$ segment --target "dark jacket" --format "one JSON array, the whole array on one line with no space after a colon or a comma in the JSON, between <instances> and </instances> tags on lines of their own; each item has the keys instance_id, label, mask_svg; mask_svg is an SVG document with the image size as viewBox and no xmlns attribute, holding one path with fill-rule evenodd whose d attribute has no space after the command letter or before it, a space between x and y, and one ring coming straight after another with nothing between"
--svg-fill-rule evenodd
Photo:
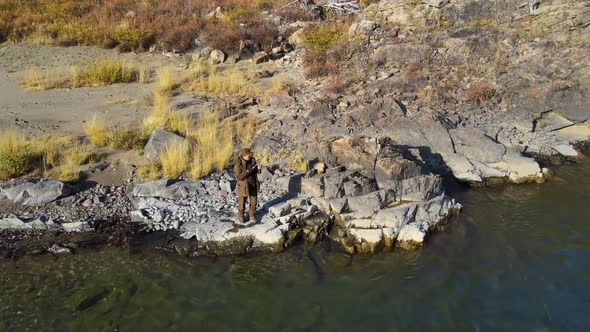
<instances>
[{"instance_id":1,"label":"dark jacket","mask_svg":"<svg viewBox=\"0 0 590 332\"><path fill-rule=\"evenodd\" d=\"M241 156L238 156L234 163L234 172L237 182L236 192L238 196L257 196L259 184L256 171L250 172L249 176L248 173L256 163L255 159L253 157L248 161L244 160Z\"/></svg>"}]
</instances>

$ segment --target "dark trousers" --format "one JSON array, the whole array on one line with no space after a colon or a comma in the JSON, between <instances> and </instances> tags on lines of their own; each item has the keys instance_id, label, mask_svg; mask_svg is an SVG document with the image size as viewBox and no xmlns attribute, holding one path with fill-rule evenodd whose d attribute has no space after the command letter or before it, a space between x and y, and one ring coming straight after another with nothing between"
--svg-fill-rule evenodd
<instances>
[{"instance_id":1,"label":"dark trousers","mask_svg":"<svg viewBox=\"0 0 590 332\"><path fill-rule=\"evenodd\" d=\"M257 196L249 196L249 211L249 216L254 216L256 212L257 204ZM246 201L248 197L244 196L238 196L238 213L243 216L245 209Z\"/></svg>"}]
</instances>

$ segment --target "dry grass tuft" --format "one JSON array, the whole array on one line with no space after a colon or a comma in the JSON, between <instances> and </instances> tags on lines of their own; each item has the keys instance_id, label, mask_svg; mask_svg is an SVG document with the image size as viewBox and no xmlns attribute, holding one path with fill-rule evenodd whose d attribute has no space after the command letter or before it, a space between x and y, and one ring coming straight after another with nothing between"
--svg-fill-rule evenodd
<instances>
[{"instance_id":1,"label":"dry grass tuft","mask_svg":"<svg viewBox=\"0 0 590 332\"><path fill-rule=\"evenodd\" d=\"M62 164L67 165L71 165L78 166L86 164L90 160L92 156L90 149L86 146L81 145L75 144L67 149L62 153Z\"/></svg>"},{"instance_id":2,"label":"dry grass tuft","mask_svg":"<svg viewBox=\"0 0 590 332\"><path fill-rule=\"evenodd\" d=\"M190 178L197 179L211 173L214 169L220 171L226 168L230 161L233 153L234 146L233 125L228 121L221 123L217 114L212 112L204 116L197 124L196 128L190 131L187 136L191 139L196 142L190 172Z\"/></svg>"},{"instance_id":3,"label":"dry grass tuft","mask_svg":"<svg viewBox=\"0 0 590 332\"><path fill-rule=\"evenodd\" d=\"M60 181L68 183L73 183L78 181L80 177L80 167L72 164L67 164L61 166L56 169L55 173L55 177Z\"/></svg>"},{"instance_id":4,"label":"dry grass tuft","mask_svg":"<svg viewBox=\"0 0 590 332\"><path fill-rule=\"evenodd\" d=\"M465 92L466 93L466 97L468 101L475 102L479 104L491 98L496 92L495 88L492 84L485 82L479 82L470 85Z\"/></svg>"},{"instance_id":5,"label":"dry grass tuft","mask_svg":"<svg viewBox=\"0 0 590 332\"><path fill-rule=\"evenodd\" d=\"M145 146L146 138L141 132L134 130L120 129L116 129L111 132L110 145L111 148L119 150L140 150Z\"/></svg>"},{"instance_id":6,"label":"dry grass tuft","mask_svg":"<svg viewBox=\"0 0 590 332\"><path fill-rule=\"evenodd\" d=\"M26 88L34 90L45 90L59 88L65 88L70 86L70 78L67 71L59 68L55 68L48 71L41 71L38 67L31 66L26 69L25 74L24 80L21 84Z\"/></svg>"},{"instance_id":7,"label":"dry grass tuft","mask_svg":"<svg viewBox=\"0 0 590 332\"><path fill-rule=\"evenodd\" d=\"M85 83L89 85L101 86L110 85L117 83L129 83L137 80L138 76L138 71L135 65L116 60L106 59L102 59L93 62L87 65L84 70L83 75Z\"/></svg>"},{"instance_id":8,"label":"dry grass tuft","mask_svg":"<svg viewBox=\"0 0 590 332\"><path fill-rule=\"evenodd\" d=\"M99 119L95 114L84 126L84 131L88 138L91 144L97 147L104 147L108 145L110 140L110 136L109 131L103 119Z\"/></svg>"},{"instance_id":9,"label":"dry grass tuft","mask_svg":"<svg viewBox=\"0 0 590 332\"><path fill-rule=\"evenodd\" d=\"M148 181L153 181L158 179L161 178L161 166L157 163L148 163L150 164L141 165L138 169L138 176L142 179Z\"/></svg>"},{"instance_id":10,"label":"dry grass tuft","mask_svg":"<svg viewBox=\"0 0 590 332\"><path fill-rule=\"evenodd\" d=\"M292 150L289 156L288 163L289 161L289 167L293 170L300 172L306 172L308 169L308 165L307 161L299 149L295 149L293 150Z\"/></svg>"},{"instance_id":11,"label":"dry grass tuft","mask_svg":"<svg viewBox=\"0 0 590 332\"><path fill-rule=\"evenodd\" d=\"M191 91L208 95L241 95L248 94L249 91L246 78L243 72L236 68L229 69L223 72L218 72L213 66L207 74L195 74L193 73L191 81L186 84L184 89L187 91ZM250 84L254 84L251 81Z\"/></svg>"},{"instance_id":12,"label":"dry grass tuft","mask_svg":"<svg viewBox=\"0 0 590 332\"><path fill-rule=\"evenodd\" d=\"M51 176L65 182L74 182L78 180L80 172L79 166L91 162L96 162L97 156L91 150L89 146L81 145L71 137L61 137L43 136L30 139L14 131L8 131L0 134L0 179L4 180L22 176L29 174Z\"/></svg>"},{"instance_id":13,"label":"dry grass tuft","mask_svg":"<svg viewBox=\"0 0 590 332\"><path fill-rule=\"evenodd\" d=\"M237 142L240 146L245 147L250 147L256 131L257 129L254 116L249 115L235 122L234 129L235 134Z\"/></svg>"},{"instance_id":14,"label":"dry grass tuft","mask_svg":"<svg viewBox=\"0 0 590 332\"><path fill-rule=\"evenodd\" d=\"M6 180L15 177L21 176L31 171L40 158L38 153L34 149L26 137L14 131L7 131L0 134L0 180Z\"/></svg>"},{"instance_id":15,"label":"dry grass tuft","mask_svg":"<svg viewBox=\"0 0 590 332\"><path fill-rule=\"evenodd\" d=\"M186 143L177 145L169 146L166 150L162 152L159 158L162 168L162 174L164 178L171 178L169 179L177 178L184 173L188 166L189 160L189 145Z\"/></svg>"},{"instance_id":16,"label":"dry grass tuft","mask_svg":"<svg viewBox=\"0 0 590 332\"><path fill-rule=\"evenodd\" d=\"M170 102L170 97L166 94L159 92L154 92L152 104L153 102L152 110L148 116L144 120L143 124L144 132L148 134L159 128L165 129L176 133L183 134L189 131L190 122L187 115L176 111L172 106Z\"/></svg>"},{"instance_id":17,"label":"dry grass tuft","mask_svg":"<svg viewBox=\"0 0 590 332\"><path fill-rule=\"evenodd\" d=\"M156 84L155 92L158 92L162 94L171 92L175 88L176 84L175 72L173 68L169 67L161 67L156 70L157 79Z\"/></svg>"},{"instance_id":18,"label":"dry grass tuft","mask_svg":"<svg viewBox=\"0 0 590 332\"><path fill-rule=\"evenodd\" d=\"M151 68L150 68L146 66L140 66L138 69L138 82L141 83L150 83L151 75L152 71Z\"/></svg>"}]
</instances>

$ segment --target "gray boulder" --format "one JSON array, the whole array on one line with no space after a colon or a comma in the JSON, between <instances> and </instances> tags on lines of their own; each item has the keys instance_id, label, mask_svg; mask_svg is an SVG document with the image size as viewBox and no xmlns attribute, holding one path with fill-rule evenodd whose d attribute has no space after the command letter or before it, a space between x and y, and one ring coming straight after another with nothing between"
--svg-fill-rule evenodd
<instances>
[{"instance_id":1,"label":"gray boulder","mask_svg":"<svg viewBox=\"0 0 590 332\"><path fill-rule=\"evenodd\" d=\"M164 179L155 181L137 184L133 189L131 195L133 197L157 197L169 199L182 199L186 198L192 194L195 194L200 186L198 182L188 180L175 182L171 180Z\"/></svg>"},{"instance_id":2,"label":"gray boulder","mask_svg":"<svg viewBox=\"0 0 590 332\"><path fill-rule=\"evenodd\" d=\"M223 63L226 59L226 54L223 52L219 50L215 49L216 50L212 50L209 56L209 62L212 64L216 64Z\"/></svg>"},{"instance_id":3,"label":"gray boulder","mask_svg":"<svg viewBox=\"0 0 590 332\"><path fill-rule=\"evenodd\" d=\"M36 182L27 182L11 187L3 189L2 192L8 199L16 203L31 206L41 206L51 202L70 193L70 189L69 186L59 181L53 180L43 180Z\"/></svg>"},{"instance_id":4,"label":"gray boulder","mask_svg":"<svg viewBox=\"0 0 590 332\"><path fill-rule=\"evenodd\" d=\"M180 136L162 129L156 129L151 135L149 140L144 148L144 157L152 161L157 160L162 152L168 147L183 144L189 141Z\"/></svg>"},{"instance_id":5,"label":"gray boulder","mask_svg":"<svg viewBox=\"0 0 590 332\"><path fill-rule=\"evenodd\" d=\"M270 61L271 59L270 55L268 53L264 52L258 52L252 57L251 62L252 60L255 64L259 64Z\"/></svg>"},{"instance_id":6,"label":"gray boulder","mask_svg":"<svg viewBox=\"0 0 590 332\"><path fill-rule=\"evenodd\" d=\"M0 219L0 229L22 229L26 228L26 227L25 223L21 220L15 217L8 217L10 218L6 218Z\"/></svg>"}]
</instances>

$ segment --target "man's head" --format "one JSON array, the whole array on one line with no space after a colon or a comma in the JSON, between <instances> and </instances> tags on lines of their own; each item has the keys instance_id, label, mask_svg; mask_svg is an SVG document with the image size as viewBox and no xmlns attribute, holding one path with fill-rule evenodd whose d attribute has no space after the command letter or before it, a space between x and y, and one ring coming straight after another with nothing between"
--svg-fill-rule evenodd
<instances>
[{"instance_id":1,"label":"man's head","mask_svg":"<svg viewBox=\"0 0 590 332\"><path fill-rule=\"evenodd\" d=\"M252 156L252 152L248 148L244 148L240 150L240 157L245 160L248 161L250 160Z\"/></svg>"}]
</instances>

